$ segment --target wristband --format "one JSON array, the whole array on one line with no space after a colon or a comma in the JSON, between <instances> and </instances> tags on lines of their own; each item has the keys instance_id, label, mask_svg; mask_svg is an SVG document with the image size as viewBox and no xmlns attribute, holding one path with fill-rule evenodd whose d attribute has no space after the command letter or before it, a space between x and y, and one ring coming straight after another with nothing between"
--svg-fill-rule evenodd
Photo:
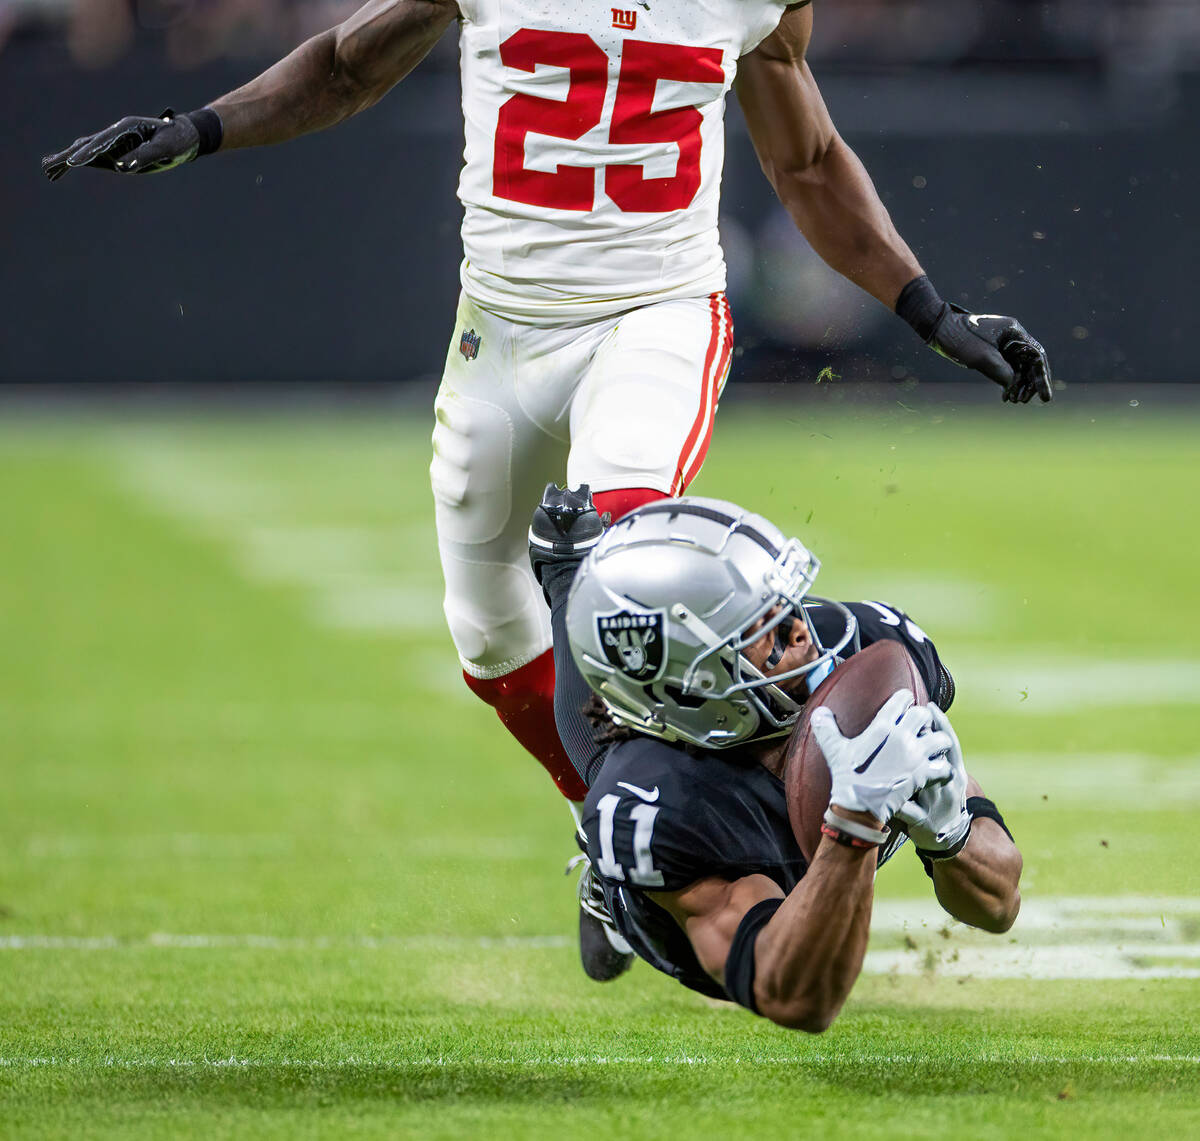
<instances>
[{"instance_id":1,"label":"wristband","mask_svg":"<svg viewBox=\"0 0 1200 1141\"><path fill-rule=\"evenodd\" d=\"M947 309L947 305L940 296L926 275L922 275L907 283L900 293L895 306L895 313L909 324L927 345L932 341L936 328Z\"/></svg>"},{"instance_id":2,"label":"wristband","mask_svg":"<svg viewBox=\"0 0 1200 1141\"><path fill-rule=\"evenodd\" d=\"M973 796L967 798L966 803L967 813L974 819L989 819L998 824L1013 843L1013 837L995 803L985 796Z\"/></svg>"},{"instance_id":3,"label":"wristband","mask_svg":"<svg viewBox=\"0 0 1200 1141\"><path fill-rule=\"evenodd\" d=\"M198 157L218 151L223 139L223 125L218 113L208 106L186 114L198 133L199 137Z\"/></svg>"},{"instance_id":4,"label":"wristband","mask_svg":"<svg viewBox=\"0 0 1200 1141\"><path fill-rule=\"evenodd\" d=\"M829 836L843 846L862 847L875 847L883 843L888 839L890 832L887 828L880 830L845 818L836 813L831 806L827 809L821 830L822 834Z\"/></svg>"},{"instance_id":5,"label":"wristband","mask_svg":"<svg viewBox=\"0 0 1200 1141\"><path fill-rule=\"evenodd\" d=\"M859 849L870 849L880 847L877 843L859 839L847 833L823 823L819 833L832 839L841 846Z\"/></svg>"}]
</instances>

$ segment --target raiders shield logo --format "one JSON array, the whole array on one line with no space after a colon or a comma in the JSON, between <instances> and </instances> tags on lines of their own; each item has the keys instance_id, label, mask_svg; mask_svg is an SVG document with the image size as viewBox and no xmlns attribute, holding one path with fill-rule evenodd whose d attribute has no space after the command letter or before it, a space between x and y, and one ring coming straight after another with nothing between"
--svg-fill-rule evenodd
<instances>
[{"instance_id":1,"label":"raiders shield logo","mask_svg":"<svg viewBox=\"0 0 1200 1141\"><path fill-rule=\"evenodd\" d=\"M658 678L664 669L666 656L665 612L661 610L647 612L624 610L596 616L597 635L607 660L617 669L636 682L649 682Z\"/></svg>"}]
</instances>

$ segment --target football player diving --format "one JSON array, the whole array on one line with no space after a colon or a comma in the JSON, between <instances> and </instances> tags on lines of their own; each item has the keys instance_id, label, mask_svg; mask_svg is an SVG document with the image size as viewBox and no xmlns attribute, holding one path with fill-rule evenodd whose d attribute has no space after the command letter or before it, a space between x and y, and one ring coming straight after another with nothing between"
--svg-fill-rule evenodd
<instances>
[{"instance_id":1,"label":"football player diving","mask_svg":"<svg viewBox=\"0 0 1200 1141\"><path fill-rule=\"evenodd\" d=\"M735 89L761 166L797 227L826 262L908 323L930 348L993 383L1012 404L1053 398L1050 370L1043 347L1012 317L970 313L943 299L894 225L863 165L833 124L805 57L814 24L809 0L657 0L625 9L545 0L370 0L338 26L311 38L256 78L193 112L124 118L42 160L51 181L86 167L128 177L171 170L209 154L281 142L335 125L379 101L412 70L453 23L459 28L465 149L458 193L464 205L462 287L435 409L431 479L445 588L444 611L466 684L545 768L576 814L587 790L556 731L554 659L548 617L526 556L526 513L548 479L590 484L600 509L616 518L644 503L684 493L705 460L735 347L718 224L726 97Z\"/></svg>"},{"instance_id":2,"label":"football player diving","mask_svg":"<svg viewBox=\"0 0 1200 1141\"><path fill-rule=\"evenodd\" d=\"M738 1003L778 1024L818 1033L831 1025L861 970L867 943L876 869L910 839L946 912L966 923L996 933L1008 930L1018 913L1021 856L998 810L966 771L959 743L946 713L955 693L952 679L925 633L901 612L878 603L845 604L809 595L820 562L795 538L788 539L766 519L725 501L692 497L663 500L640 508L606 529L585 488L565 491L549 486L528 532L531 564L551 608L558 687L555 705L559 731L587 791L581 833L587 864L581 886L581 947L585 969L598 980L617 977L637 955L694 990ZM909 652L932 700L919 706L908 689L895 692L858 737L843 738L829 709L814 710L810 726L831 771L831 794L818 849L807 863L790 825L782 776L786 742L810 694L840 660L881 639L895 639Z\"/></svg>"}]
</instances>

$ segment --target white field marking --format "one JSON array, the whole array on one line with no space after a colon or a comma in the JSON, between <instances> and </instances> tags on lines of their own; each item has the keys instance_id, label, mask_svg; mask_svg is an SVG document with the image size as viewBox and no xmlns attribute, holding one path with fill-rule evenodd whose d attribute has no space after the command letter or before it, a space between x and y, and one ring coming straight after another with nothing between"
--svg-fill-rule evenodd
<instances>
[{"instance_id":1,"label":"white field marking","mask_svg":"<svg viewBox=\"0 0 1200 1141\"><path fill-rule=\"evenodd\" d=\"M282 936L259 934L183 934L159 932L142 937L98 936L11 935L0 936L0 950L56 950L171 949L204 950L251 949L274 950L370 949L416 950L421 952L507 948L538 949L556 949L574 946L575 938L564 935L493 936L416 935L398 936Z\"/></svg>"},{"instance_id":2,"label":"white field marking","mask_svg":"<svg viewBox=\"0 0 1200 1141\"><path fill-rule=\"evenodd\" d=\"M1119 896L1036 898L1026 903L1013 936L991 936L954 922L931 900L886 902L876 908L872 929L873 944L906 936L905 949L872 946L863 968L867 974L930 975L956 977L1038 979L1200 979L1200 945L1194 938L1200 919L1200 898L1180 897ZM467 951L477 949L566 949L574 946L574 937L562 935L466 936L439 935L371 936L152 933L143 937L24 935L0 936L0 951L171 949L200 950L256 949L269 951L356 948L430 952Z\"/></svg>"},{"instance_id":3,"label":"white field marking","mask_svg":"<svg viewBox=\"0 0 1200 1141\"><path fill-rule=\"evenodd\" d=\"M1200 922L1200 897L1181 897L1125 895L1106 897L1032 897L1024 899L1013 934L1024 942L1033 939L1071 944L1093 936L1115 943L1133 936L1162 946L1179 945L1192 938ZM956 939L969 938L980 940L983 945L994 945L997 937L974 930L950 918L933 899L881 900L874 908L871 930L873 936L949 931Z\"/></svg>"},{"instance_id":4,"label":"white field marking","mask_svg":"<svg viewBox=\"0 0 1200 1141\"><path fill-rule=\"evenodd\" d=\"M186 459L182 451L157 443L142 443L124 439L114 449L112 455L127 487L144 500L148 499L194 525L207 523L220 531L229 519L248 520L283 513L284 505L277 491L262 481L250 481L224 464L207 460L194 452Z\"/></svg>"},{"instance_id":5,"label":"white field marking","mask_svg":"<svg viewBox=\"0 0 1200 1141\"><path fill-rule=\"evenodd\" d=\"M1148 659L1101 660L1061 655L1047 649L1032 648L1025 655L994 655L986 658L969 654L947 653L947 664L956 679L958 697L964 707L997 710L1026 715L1051 714L1101 708L1200 704L1200 661Z\"/></svg>"},{"instance_id":6,"label":"white field marking","mask_svg":"<svg viewBox=\"0 0 1200 1141\"><path fill-rule=\"evenodd\" d=\"M1065 807L1159 807L1166 805L1183 808L1200 803L1200 756L1164 757L1127 753L1043 753L990 754L971 752L968 757L968 767L991 797L1006 807L1013 805L1061 812Z\"/></svg>"},{"instance_id":7,"label":"white field marking","mask_svg":"<svg viewBox=\"0 0 1200 1141\"><path fill-rule=\"evenodd\" d=\"M32 834L26 839L25 850L29 858L64 860L106 858L159 860L170 857L213 859L241 859L261 857L290 857L295 855L298 836L286 833L163 833L114 836L95 834Z\"/></svg>"},{"instance_id":8,"label":"white field marking","mask_svg":"<svg viewBox=\"0 0 1200 1141\"><path fill-rule=\"evenodd\" d=\"M98 834L32 834L25 839L24 848L27 857L36 860L97 860L155 861L165 859L214 860L292 859L304 841L294 833L160 833L115 836ZM416 837L393 849L409 860L455 858L470 861L518 861L537 857L538 847L527 837L514 835L442 834Z\"/></svg>"},{"instance_id":9,"label":"white field marking","mask_svg":"<svg viewBox=\"0 0 1200 1141\"><path fill-rule=\"evenodd\" d=\"M128 725L132 707L141 730L176 740L180 734L201 733L207 741L216 733L237 733L242 737L278 740L281 718L304 736L341 740L374 739L395 734L397 709L377 700L327 699L315 692L306 699L292 698L269 701L206 700L202 697L152 701L146 705L118 708L108 699L93 696L67 699L41 694L38 700L6 701L0 696L0 723L12 721L53 725L57 733L91 733L114 724ZM414 657L414 674L397 674L397 685L418 689L424 695L464 695L473 708L479 704L464 684L450 652L435 660ZM434 658L440 651L428 652Z\"/></svg>"},{"instance_id":10,"label":"white field marking","mask_svg":"<svg viewBox=\"0 0 1200 1141\"><path fill-rule=\"evenodd\" d=\"M886 570L866 578L823 571L816 590L820 594L842 600L874 600L899 607L920 626L925 624L936 642L950 645L954 640L946 635L992 630L996 627L998 611L993 590L988 584L959 578L896 574Z\"/></svg>"},{"instance_id":11,"label":"white field marking","mask_svg":"<svg viewBox=\"0 0 1200 1141\"><path fill-rule=\"evenodd\" d=\"M320 1070L358 1069L384 1071L451 1067L458 1068L503 1066L507 1067L650 1066L785 1066L940 1065L939 1060L927 1054L868 1054L848 1053L808 1053L788 1056L718 1057L687 1055L554 1055L538 1057L488 1056L432 1056L410 1059L381 1059L350 1056L336 1059L302 1058L263 1059L232 1055L224 1057L119 1058L108 1054L102 1061L72 1056L40 1055L21 1057L0 1056L0 1068L109 1067L123 1069L262 1069L291 1068ZM1200 1066L1200 1055L1150 1054L1051 1054L984 1051L959 1055L959 1060L983 1064L1005 1064L1017 1066L1098 1064L1119 1065L1150 1063Z\"/></svg>"},{"instance_id":12,"label":"white field marking","mask_svg":"<svg viewBox=\"0 0 1200 1141\"><path fill-rule=\"evenodd\" d=\"M1194 940L1200 925L1200 898L1176 897L1119 896L1115 897L1049 897L1025 901L1011 935L991 936L954 921L931 900L881 902L873 914L872 939L907 936L905 949L869 949L864 966L865 973L957 977L1051 979L1200 979L1200 943Z\"/></svg>"},{"instance_id":13,"label":"white field marking","mask_svg":"<svg viewBox=\"0 0 1200 1141\"><path fill-rule=\"evenodd\" d=\"M1169 946L1157 944L1132 944L1118 947L1084 944L1055 946L1002 946L998 948L965 947L941 954L931 950L924 955L911 950L868 951L863 972L874 974L895 974L909 976L932 974L942 977L963 977L1049 980L1054 979L1200 979L1200 944ZM1182 966L1163 963L1163 959L1194 959L1193 965Z\"/></svg>"},{"instance_id":14,"label":"white field marking","mask_svg":"<svg viewBox=\"0 0 1200 1141\"><path fill-rule=\"evenodd\" d=\"M399 585L393 581L377 582L373 584L327 587L317 596L315 610L318 617L324 624L340 629L360 631L423 632L444 627L441 591L433 587L416 587ZM456 689L466 689L456 683Z\"/></svg>"},{"instance_id":15,"label":"white field marking","mask_svg":"<svg viewBox=\"0 0 1200 1141\"><path fill-rule=\"evenodd\" d=\"M363 567L376 565L381 559L382 533L366 527L286 526L246 526L241 532L240 566L250 576L263 581L293 582L298 574L309 576L311 581L318 582L325 578L361 575Z\"/></svg>"},{"instance_id":16,"label":"white field marking","mask_svg":"<svg viewBox=\"0 0 1200 1141\"><path fill-rule=\"evenodd\" d=\"M293 516L301 489L241 470L215 453L168 449L157 443L124 440L114 449L114 458L126 488L227 551L239 574L251 581L303 589L313 618L320 624L360 632L431 633L444 630L437 550L432 525L410 523L376 527L302 526L281 523Z\"/></svg>"}]
</instances>

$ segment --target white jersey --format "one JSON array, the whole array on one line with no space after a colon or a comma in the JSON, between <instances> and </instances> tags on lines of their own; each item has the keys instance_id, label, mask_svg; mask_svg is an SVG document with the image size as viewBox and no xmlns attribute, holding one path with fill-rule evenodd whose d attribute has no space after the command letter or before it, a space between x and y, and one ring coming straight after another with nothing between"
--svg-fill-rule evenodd
<instances>
[{"instance_id":1,"label":"white jersey","mask_svg":"<svg viewBox=\"0 0 1200 1141\"><path fill-rule=\"evenodd\" d=\"M475 303L513 320L542 324L604 316L645 303L714 293L725 288L725 268L718 235L719 192L724 150L723 108L740 56L751 50L776 27L789 0L618 0L618 9L593 0L458 0L462 15L461 56L466 148L459 192L464 207L462 287Z\"/></svg>"}]
</instances>

